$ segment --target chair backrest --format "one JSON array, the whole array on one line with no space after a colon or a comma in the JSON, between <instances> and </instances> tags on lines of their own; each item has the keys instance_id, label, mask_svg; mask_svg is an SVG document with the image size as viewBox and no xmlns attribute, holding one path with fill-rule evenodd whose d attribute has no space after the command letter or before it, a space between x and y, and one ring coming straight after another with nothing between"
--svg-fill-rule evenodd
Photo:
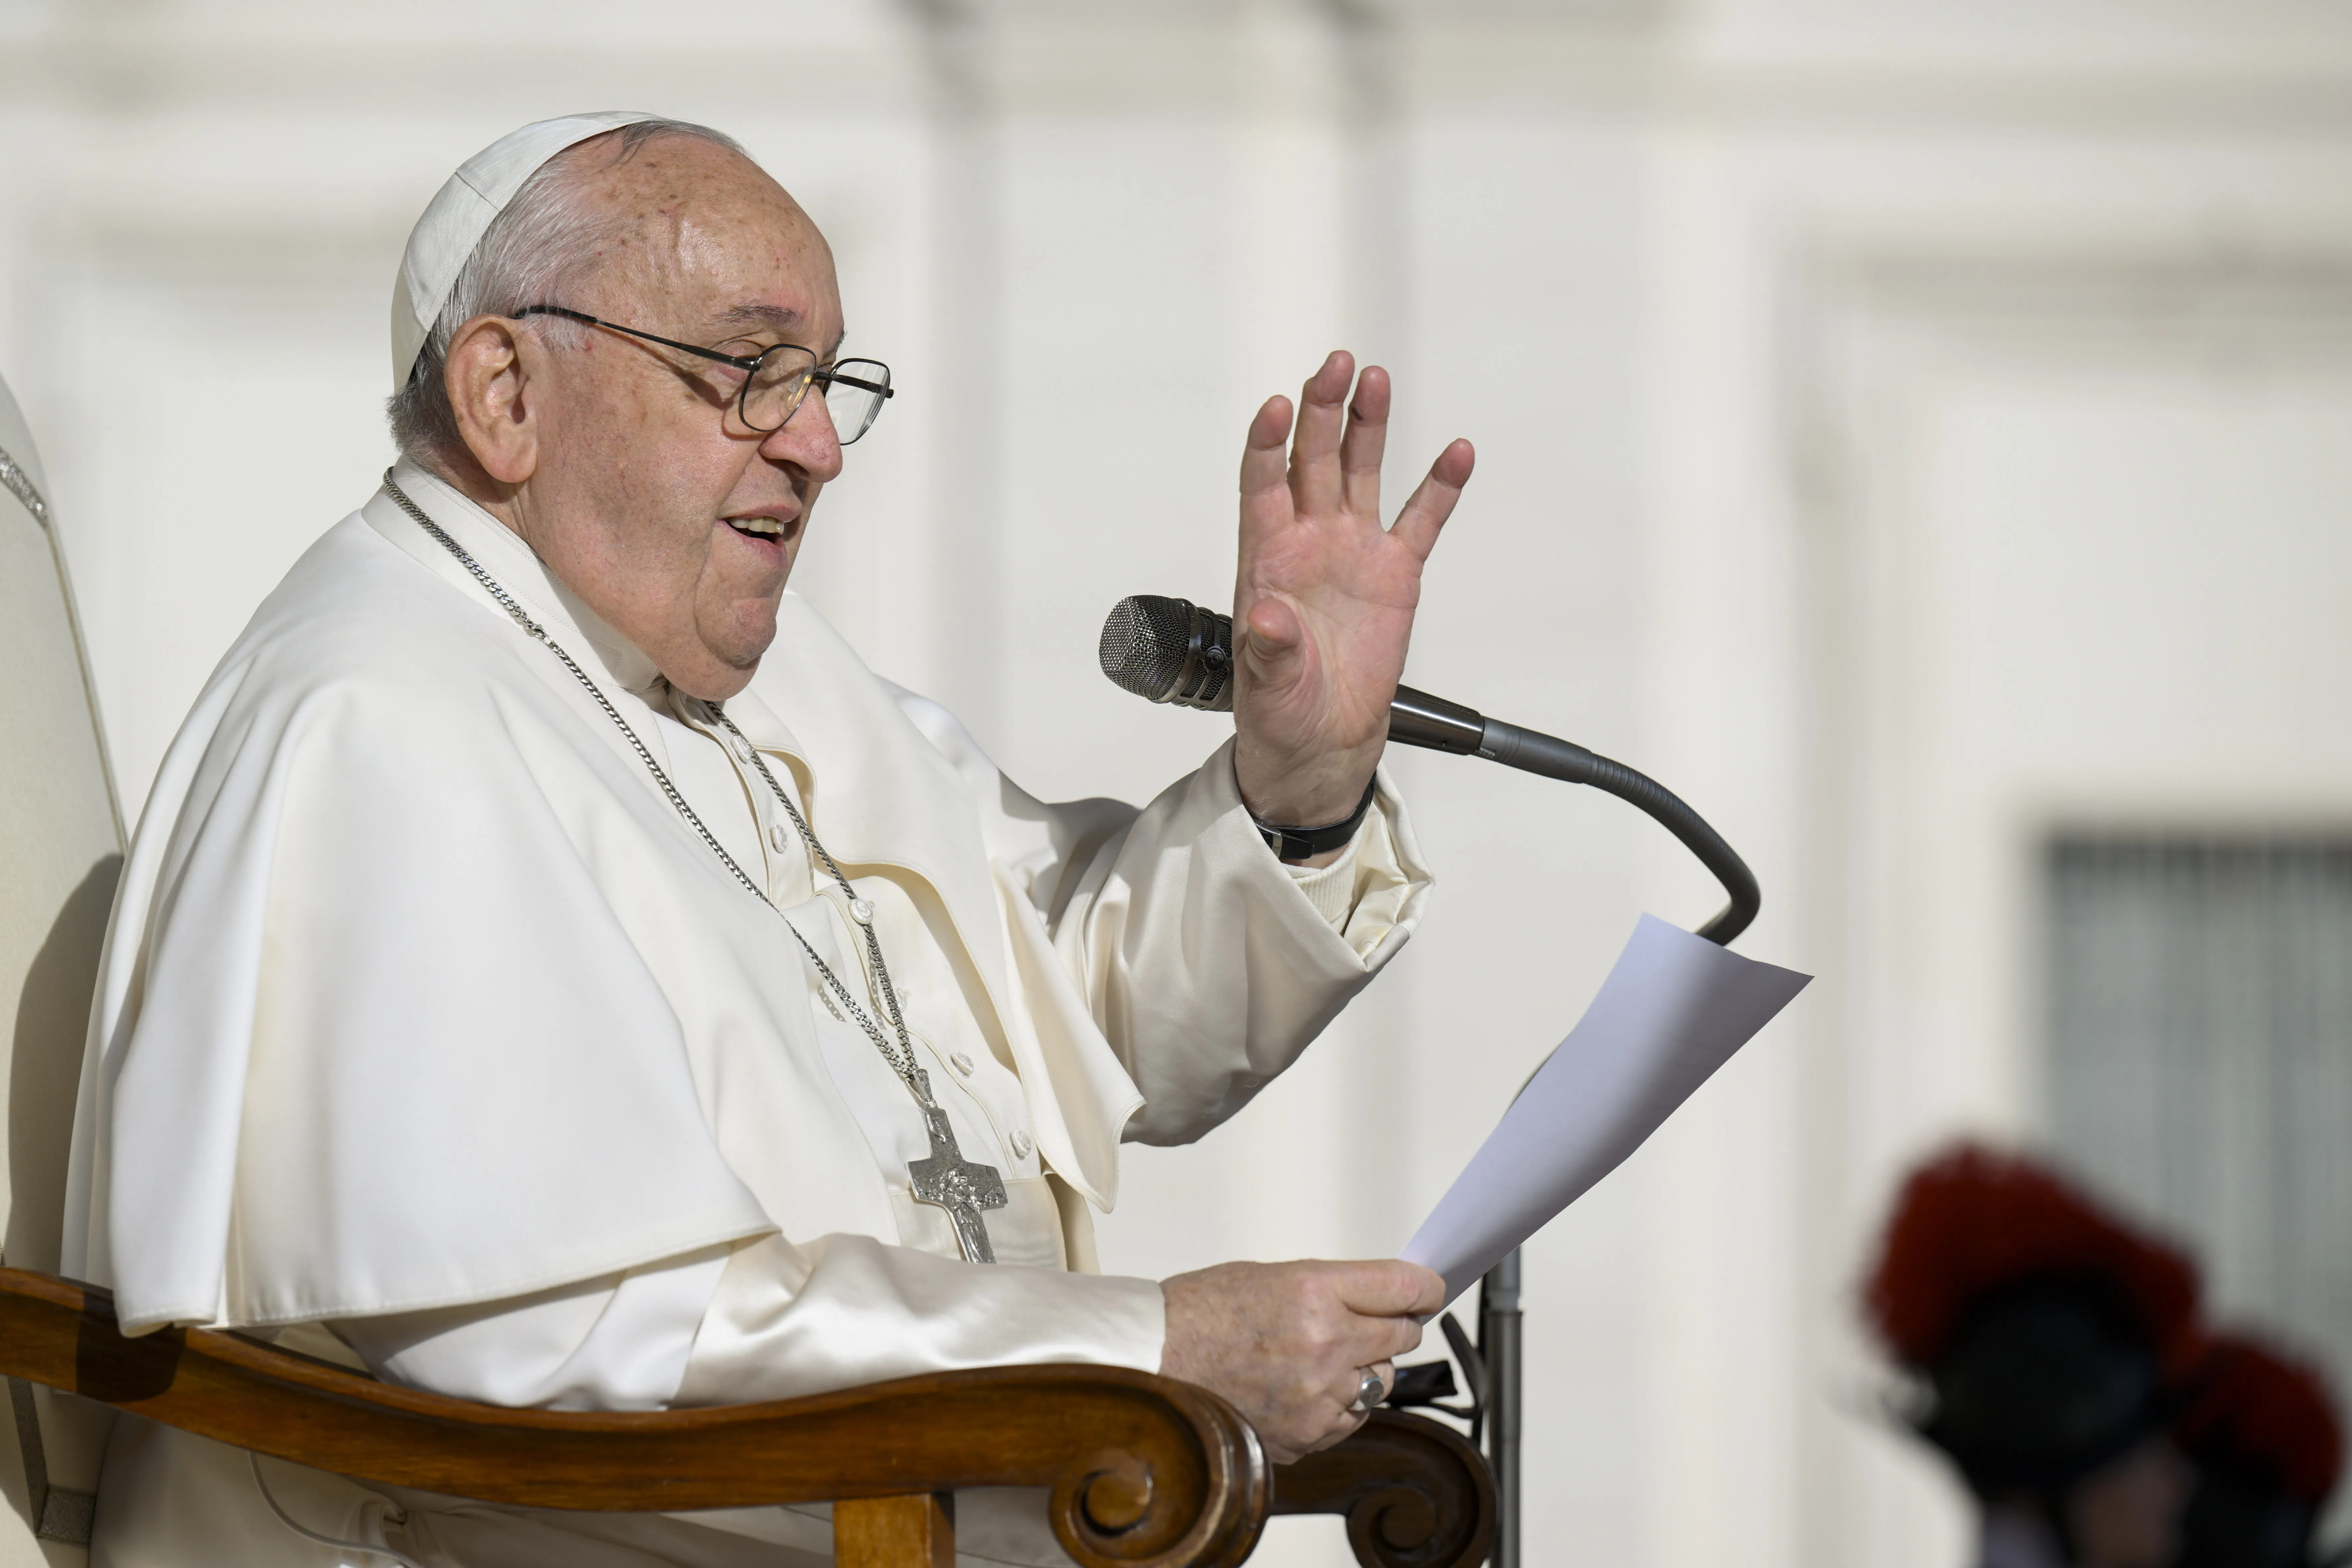
<instances>
[{"instance_id":1,"label":"chair backrest","mask_svg":"<svg viewBox=\"0 0 2352 1568\"><path fill-rule=\"evenodd\" d=\"M7 1215L0 1255L8 1265L55 1273L59 1266L65 1178L76 1094L100 952L122 858L123 832L51 497L31 436L5 382L0 382L0 1026L11 1030L5 1073L0 1073L0 1194ZM48 1568L84 1562L99 1464L112 1411L11 1379L0 1434L0 1568Z\"/></svg>"}]
</instances>

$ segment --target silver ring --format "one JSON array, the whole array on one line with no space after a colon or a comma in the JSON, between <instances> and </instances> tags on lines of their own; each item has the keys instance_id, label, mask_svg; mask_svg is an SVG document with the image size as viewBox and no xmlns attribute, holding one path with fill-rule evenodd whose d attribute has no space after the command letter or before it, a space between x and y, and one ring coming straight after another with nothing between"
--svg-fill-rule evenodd
<instances>
[{"instance_id":1,"label":"silver ring","mask_svg":"<svg viewBox=\"0 0 2352 1568\"><path fill-rule=\"evenodd\" d=\"M1377 1372L1368 1368L1362 1370L1357 1399L1349 1407L1350 1414L1366 1414L1384 1401L1389 1389Z\"/></svg>"}]
</instances>

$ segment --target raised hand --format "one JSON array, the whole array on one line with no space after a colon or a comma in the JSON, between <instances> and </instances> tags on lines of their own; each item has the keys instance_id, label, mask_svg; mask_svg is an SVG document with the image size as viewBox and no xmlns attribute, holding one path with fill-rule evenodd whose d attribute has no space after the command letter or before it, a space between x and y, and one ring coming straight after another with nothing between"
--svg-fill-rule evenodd
<instances>
[{"instance_id":1,"label":"raised hand","mask_svg":"<svg viewBox=\"0 0 2352 1568\"><path fill-rule=\"evenodd\" d=\"M1473 469L1471 443L1458 438L1445 447L1390 528L1381 524L1380 469L1390 410L1390 379L1381 367L1367 367L1347 402L1355 365L1350 355L1336 351L1305 385L1294 431L1290 400L1270 398L1252 421L1242 467L1240 547L1235 597L1237 780L1244 802L1258 821L1311 827L1346 818L1360 798L1385 742L1388 711L1405 661L1423 567Z\"/></svg>"}]
</instances>

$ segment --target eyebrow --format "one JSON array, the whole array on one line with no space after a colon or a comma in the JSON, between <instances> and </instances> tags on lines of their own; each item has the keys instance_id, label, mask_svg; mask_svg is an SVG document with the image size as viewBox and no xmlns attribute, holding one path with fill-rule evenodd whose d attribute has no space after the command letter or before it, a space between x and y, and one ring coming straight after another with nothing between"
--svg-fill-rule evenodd
<instances>
[{"instance_id":1,"label":"eyebrow","mask_svg":"<svg viewBox=\"0 0 2352 1568\"><path fill-rule=\"evenodd\" d=\"M756 303L741 303L721 313L719 320L723 324L767 327L781 333L798 326L803 320L802 313L786 307ZM837 354L846 334L845 329L837 335L824 357L830 358Z\"/></svg>"},{"instance_id":2,"label":"eyebrow","mask_svg":"<svg viewBox=\"0 0 2352 1568\"><path fill-rule=\"evenodd\" d=\"M797 324L803 320L800 312L785 307L755 303L742 303L734 306L720 314L719 321L726 324L764 325L782 330Z\"/></svg>"}]
</instances>

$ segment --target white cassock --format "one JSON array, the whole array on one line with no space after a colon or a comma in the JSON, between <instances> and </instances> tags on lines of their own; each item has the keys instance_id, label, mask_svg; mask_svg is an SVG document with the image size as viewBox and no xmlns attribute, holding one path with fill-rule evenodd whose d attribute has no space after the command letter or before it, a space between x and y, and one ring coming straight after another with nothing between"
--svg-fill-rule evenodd
<instances>
[{"instance_id":1,"label":"white cassock","mask_svg":"<svg viewBox=\"0 0 2352 1568\"><path fill-rule=\"evenodd\" d=\"M881 680L794 595L753 685L724 706L746 748L558 584L516 535L432 476L404 463L395 479L593 678L771 905L751 895L684 819L595 700L383 492L327 533L295 566L215 672L162 767L130 856L104 962L75 1133L66 1272L111 1287L129 1331L181 1323L260 1331L403 1384L514 1406L637 1409L779 1398L947 1368L1062 1361L1157 1369L1164 1328L1158 1285L1095 1274L1089 1207L1111 1207L1120 1139L1181 1143L1222 1122L1287 1065L1407 939L1429 881L1388 783L1345 859L1321 873L1284 868L1254 832L1223 748L1142 811L1106 800L1043 805L1002 776L946 710ZM441 1568L801 1564L828 1552L823 1510L762 1510L686 1517L543 1514L391 1490L266 1461L270 1491L305 1528ZM93 1548L95 1568L317 1568L362 1558L303 1540L272 1516L241 1453L126 1418L108 1456ZM946 1211L913 1201L907 1165L932 1152L915 1100L854 1019L843 1017L785 921L882 1017L845 897L817 870L751 755L755 746L872 912L916 1048L965 1156L1002 1171L1010 1203L985 1216L999 1264L964 1262ZM1061 1562L1027 1498L969 1495L959 1532L972 1561Z\"/></svg>"}]
</instances>

